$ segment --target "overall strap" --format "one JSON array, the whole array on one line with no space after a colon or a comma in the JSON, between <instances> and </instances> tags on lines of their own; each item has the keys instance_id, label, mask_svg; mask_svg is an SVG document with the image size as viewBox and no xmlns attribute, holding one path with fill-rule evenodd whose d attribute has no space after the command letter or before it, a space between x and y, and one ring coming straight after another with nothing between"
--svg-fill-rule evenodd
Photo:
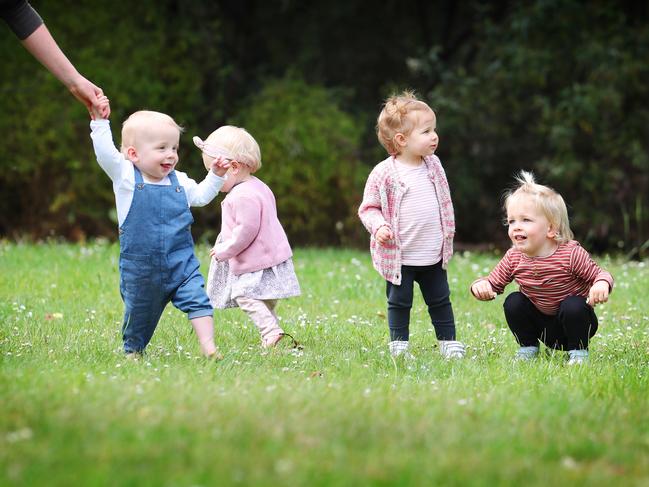
<instances>
[{"instance_id":1,"label":"overall strap","mask_svg":"<svg viewBox=\"0 0 649 487\"><path fill-rule=\"evenodd\" d=\"M133 164L134 172L134 177L135 183L136 185L141 184L143 184L143 178L141 173L139 169L134 165Z\"/></svg>"},{"instance_id":2,"label":"overall strap","mask_svg":"<svg viewBox=\"0 0 649 487\"><path fill-rule=\"evenodd\" d=\"M172 170L169 174L168 176L170 180L172 186L174 186L179 187L180 185L177 178L175 171L176 170Z\"/></svg>"}]
</instances>

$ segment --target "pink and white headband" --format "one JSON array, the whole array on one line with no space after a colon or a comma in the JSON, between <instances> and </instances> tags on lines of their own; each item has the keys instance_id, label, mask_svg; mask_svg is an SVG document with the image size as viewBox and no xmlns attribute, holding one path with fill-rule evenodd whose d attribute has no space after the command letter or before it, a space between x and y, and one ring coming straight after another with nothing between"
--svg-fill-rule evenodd
<instances>
[{"instance_id":1,"label":"pink and white headband","mask_svg":"<svg viewBox=\"0 0 649 487\"><path fill-rule=\"evenodd\" d=\"M211 157L221 157L225 159L233 160L234 158L230 152L226 149L222 147L209 144L205 142L197 136L194 136L192 140L197 147L204 153Z\"/></svg>"}]
</instances>

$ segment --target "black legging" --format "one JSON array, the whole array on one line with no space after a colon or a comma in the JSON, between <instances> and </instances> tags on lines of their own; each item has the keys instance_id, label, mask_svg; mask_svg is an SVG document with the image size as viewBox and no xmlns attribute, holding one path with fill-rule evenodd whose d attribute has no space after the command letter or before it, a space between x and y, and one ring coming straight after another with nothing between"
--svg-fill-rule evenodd
<instances>
[{"instance_id":1,"label":"black legging","mask_svg":"<svg viewBox=\"0 0 649 487\"><path fill-rule=\"evenodd\" d=\"M390 331L390 339L407 341L409 337L409 331L410 311L412 306L414 282L418 283L428 310L438 340L455 340L455 324L446 272L440 263L429 266L402 266L401 270L402 278L400 285L395 285L387 281L386 294L388 302L388 320Z\"/></svg>"},{"instance_id":2,"label":"black legging","mask_svg":"<svg viewBox=\"0 0 649 487\"><path fill-rule=\"evenodd\" d=\"M542 341L547 347L563 350L588 349L589 339L596 333L598 326L598 320L592 307L586 303L586 299L579 296L569 296L561 302L558 313L553 316L546 315L540 312L525 295L520 292L513 292L506 299L503 305L506 319L510 329L521 346L538 346L538 342Z\"/></svg>"}]
</instances>

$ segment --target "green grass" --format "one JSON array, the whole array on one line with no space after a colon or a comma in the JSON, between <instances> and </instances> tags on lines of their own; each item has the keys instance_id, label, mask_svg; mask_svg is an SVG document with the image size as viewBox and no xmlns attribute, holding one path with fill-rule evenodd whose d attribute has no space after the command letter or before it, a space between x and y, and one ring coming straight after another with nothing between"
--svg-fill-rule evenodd
<instances>
[{"instance_id":1,"label":"green grass","mask_svg":"<svg viewBox=\"0 0 649 487\"><path fill-rule=\"evenodd\" d=\"M279 309L284 328L305 346L301 352L285 347L262 353L256 331L241 310L215 311L217 341L226 358L218 365L201 360L191 327L181 313L168 306L143 361L128 361L122 356L119 330L123 306L118 293L117 246L99 242L81 246L58 244L27 245L3 243L0 252L0 485L120 485L157 486L270 485L341 486L372 485L649 486L649 305L647 299L649 264L603 259L599 262L614 274L617 284L609 303L598 307L600 330L591 345L591 362L585 367L566 367L564 354L549 355L529 363L513 363L511 357L517 347L503 320L501 298L486 304L472 299L467 291L471 281L494 266L497 255L457 254L448 270L459 338L469 346L466 360L449 362L440 358L421 298L417 296L412 315L411 338L414 362L392 361L387 354L384 283L371 266L367 252L336 250L296 250L295 261L303 296L281 302ZM207 273L207 247L197 249Z\"/></svg>"}]
</instances>

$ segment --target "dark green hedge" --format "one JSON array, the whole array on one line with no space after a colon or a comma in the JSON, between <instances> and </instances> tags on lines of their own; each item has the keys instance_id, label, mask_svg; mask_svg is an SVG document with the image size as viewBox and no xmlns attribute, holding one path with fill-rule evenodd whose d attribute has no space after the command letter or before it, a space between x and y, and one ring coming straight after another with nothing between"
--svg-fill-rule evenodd
<instances>
[{"instance_id":1,"label":"dark green hedge","mask_svg":"<svg viewBox=\"0 0 649 487\"><path fill-rule=\"evenodd\" d=\"M193 134L205 135L224 122L245 126L260 142L264 164L259 174L275 191L281 218L294 245L366 245L367 237L355 215L366 175L384 155L374 135L374 122L383 98L395 89L414 88L437 112L441 144L438 152L446 168L457 210L458 240L469 243L494 242L506 246L506 233L501 225L500 196L520 168L535 170L540 180L561 192L569 204L574 232L591 250L621 250L633 256L647 255L649 213L649 16L644 2L541 0L530 2L366 2L353 0L334 6L330 2L176 1L32 1L65 51L83 73L105 89L113 105L112 125L117 140L122 119L142 107L167 112L188 129L181 139L181 169L199 179L204 170L190 139ZM0 54L2 58L0 128L0 235L11 238L115 236L114 202L110 182L93 160L86 111L24 50L6 27L0 28ZM206 242L213 239L219 227L219 201L196 211L195 235Z\"/></svg>"}]
</instances>

